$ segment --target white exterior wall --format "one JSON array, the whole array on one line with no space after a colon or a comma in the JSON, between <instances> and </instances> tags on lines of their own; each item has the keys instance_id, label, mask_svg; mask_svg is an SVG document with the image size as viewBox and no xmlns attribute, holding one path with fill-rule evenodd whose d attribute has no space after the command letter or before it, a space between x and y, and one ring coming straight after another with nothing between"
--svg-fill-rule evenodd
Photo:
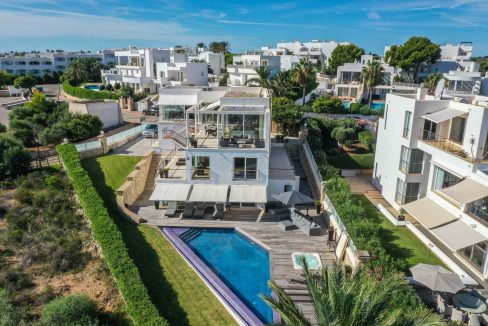
<instances>
[{"instance_id":1,"label":"white exterior wall","mask_svg":"<svg viewBox=\"0 0 488 326\"><path fill-rule=\"evenodd\" d=\"M73 113L84 114L89 114L98 117L102 121L103 125L103 129L107 129L118 126L123 123L122 114L118 102L114 101L108 101L104 102L102 101L100 102L76 103L69 103L69 112Z\"/></svg>"}]
</instances>

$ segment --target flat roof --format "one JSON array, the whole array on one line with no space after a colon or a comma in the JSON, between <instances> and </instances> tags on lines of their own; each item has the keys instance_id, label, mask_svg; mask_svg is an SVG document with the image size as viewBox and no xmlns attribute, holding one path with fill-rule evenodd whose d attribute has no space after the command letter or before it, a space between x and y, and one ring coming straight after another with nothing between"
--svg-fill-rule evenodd
<instances>
[{"instance_id":1,"label":"flat roof","mask_svg":"<svg viewBox=\"0 0 488 326\"><path fill-rule=\"evenodd\" d=\"M235 98L244 97L261 97L260 94L260 92L253 92L235 91L229 91L225 93L223 97L237 97ZM260 88L259 89L260 91Z\"/></svg>"}]
</instances>

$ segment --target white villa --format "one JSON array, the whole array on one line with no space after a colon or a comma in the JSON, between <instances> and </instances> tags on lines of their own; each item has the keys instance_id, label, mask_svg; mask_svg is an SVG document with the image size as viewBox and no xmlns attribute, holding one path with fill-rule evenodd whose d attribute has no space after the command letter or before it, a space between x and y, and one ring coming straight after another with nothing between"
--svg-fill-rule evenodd
<instances>
[{"instance_id":1,"label":"white villa","mask_svg":"<svg viewBox=\"0 0 488 326\"><path fill-rule=\"evenodd\" d=\"M309 42L303 42L298 41L290 42L285 42L277 43L277 49L286 49L288 52L288 54L292 54L297 56L300 58L309 58L313 63L317 63L319 59L323 63L327 63L334 49L339 45L347 45L351 43L347 42L324 41L317 40L313 40Z\"/></svg>"},{"instance_id":2,"label":"white villa","mask_svg":"<svg viewBox=\"0 0 488 326\"><path fill-rule=\"evenodd\" d=\"M426 90L419 88L416 95L387 95L384 117L379 120L373 182L388 202L397 209L403 208L417 221L419 229L429 238L441 244L439 247L459 262L467 271L483 280L488 279L488 102L488 97L463 94L463 87L458 88L459 80L451 79L444 91L447 95L443 96L437 91L437 98L426 95Z\"/></svg>"},{"instance_id":3,"label":"white villa","mask_svg":"<svg viewBox=\"0 0 488 326\"><path fill-rule=\"evenodd\" d=\"M95 58L106 64L111 63L115 63L115 59L114 50L101 50L96 53L84 52L71 52L59 51L36 53L27 53L21 56L8 53L0 54L0 70L4 70L11 74L22 75L31 74L37 76L42 76L48 73L55 72L63 72L72 60L76 58Z\"/></svg>"},{"instance_id":4,"label":"white villa","mask_svg":"<svg viewBox=\"0 0 488 326\"><path fill-rule=\"evenodd\" d=\"M258 51L249 51L241 55L233 57L233 64L228 66L227 68L229 75L229 84L235 86L242 86L246 85L247 81L253 78L257 78L258 76L255 70L257 67L264 66L271 68L271 76L275 75L281 68L281 63L280 56L264 54L263 51L256 50Z\"/></svg>"},{"instance_id":5,"label":"white villa","mask_svg":"<svg viewBox=\"0 0 488 326\"><path fill-rule=\"evenodd\" d=\"M263 210L270 194L299 189L299 178L295 174L283 144L271 144L271 99L266 89L254 87L167 87L159 90L160 119L158 123L159 151L162 158L160 168L167 170L167 176L157 177L155 181L156 185L150 200L166 202L170 199L180 202L220 203Z\"/></svg>"}]
</instances>

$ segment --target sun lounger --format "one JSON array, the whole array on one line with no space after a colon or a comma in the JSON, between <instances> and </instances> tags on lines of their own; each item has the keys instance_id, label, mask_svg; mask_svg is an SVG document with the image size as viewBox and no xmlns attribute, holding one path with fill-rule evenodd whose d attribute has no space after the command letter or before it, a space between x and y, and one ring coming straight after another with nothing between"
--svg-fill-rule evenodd
<instances>
[{"instance_id":1,"label":"sun lounger","mask_svg":"<svg viewBox=\"0 0 488 326\"><path fill-rule=\"evenodd\" d=\"M168 204L168 208L166 209L165 216L170 217L174 217L176 215L177 207L177 202L175 201L170 201Z\"/></svg>"},{"instance_id":2,"label":"sun lounger","mask_svg":"<svg viewBox=\"0 0 488 326\"><path fill-rule=\"evenodd\" d=\"M319 235L321 231L321 227L310 219L296 210L291 211L291 221L303 232L309 236L314 235Z\"/></svg>"},{"instance_id":3,"label":"sun lounger","mask_svg":"<svg viewBox=\"0 0 488 326\"><path fill-rule=\"evenodd\" d=\"M214 205L214 208L213 217L217 219L220 218L224 217L224 204L218 203Z\"/></svg>"},{"instance_id":4,"label":"sun lounger","mask_svg":"<svg viewBox=\"0 0 488 326\"><path fill-rule=\"evenodd\" d=\"M206 206L204 203L198 203L197 202L196 207L193 217L194 215L194 218L202 218L204 217L204 213Z\"/></svg>"},{"instance_id":5,"label":"sun lounger","mask_svg":"<svg viewBox=\"0 0 488 326\"><path fill-rule=\"evenodd\" d=\"M297 227L290 219L284 219L286 220L281 220L279 223L280 228L284 230L284 231L288 231L294 229L298 228Z\"/></svg>"},{"instance_id":6,"label":"sun lounger","mask_svg":"<svg viewBox=\"0 0 488 326\"><path fill-rule=\"evenodd\" d=\"M183 218L188 218L192 217L195 209L195 207L194 203L187 203L183 212L182 215Z\"/></svg>"}]
</instances>

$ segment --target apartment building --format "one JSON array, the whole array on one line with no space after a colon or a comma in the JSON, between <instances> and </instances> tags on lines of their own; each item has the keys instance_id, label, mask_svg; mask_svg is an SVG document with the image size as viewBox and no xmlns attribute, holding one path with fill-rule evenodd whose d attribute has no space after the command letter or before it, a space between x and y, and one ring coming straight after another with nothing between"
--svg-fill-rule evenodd
<instances>
[{"instance_id":1,"label":"apartment building","mask_svg":"<svg viewBox=\"0 0 488 326\"><path fill-rule=\"evenodd\" d=\"M255 51L249 51L244 54L233 57L233 64L228 66L227 70L229 74L229 84L235 86L242 86L246 85L247 81L253 78L258 78L255 68L262 66L270 68L271 76L274 76L281 68L281 61L279 56L266 54L259 50Z\"/></svg>"},{"instance_id":2,"label":"apartment building","mask_svg":"<svg viewBox=\"0 0 488 326\"><path fill-rule=\"evenodd\" d=\"M416 95L387 95L384 117L379 119L375 162L373 176L373 182L388 202L397 209L403 208L415 219L417 227L429 238L442 244L444 250L458 260L465 270L481 279L488 279L488 97L473 95L464 98L448 95L443 97L438 90L436 98L426 95L426 89L418 89Z\"/></svg>"},{"instance_id":3,"label":"apartment building","mask_svg":"<svg viewBox=\"0 0 488 326\"><path fill-rule=\"evenodd\" d=\"M156 177L156 186L151 200L164 201L176 191L183 192L180 201L193 201L211 203L226 203L240 207L263 208L268 201L268 195L288 190L298 190L299 178L295 176L294 171L282 144L271 144L271 99L266 89L254 87L166 87L159 90L160 119L158 125L159 148L162 158L161 166L167 170L167 177Z\"/></svg>"},{"instance_id":4,"label":"apartment building","mask_svg":"<svg viewBox=\"0 0 488 326\"><path fill-rule=\"evenodd\" d=\"M102 71L102 81L105 83L127 85L131 87L136 91L140 92L144 91L149 93L156 92L161 86L172 85L208 85L208 63L189 62L187 49L183 48L158 49L152 48L140 49L129 46L129 49L119 50L115 51L116 65L114 69L106 70Z\"/></svg>"},{"instance_id":5,"label":"apartment building","mask_svg":"<svg viewBox=\"0 0 488 326\"><path fill-rule=\"evenodd\" d=\"M277 49L286 49L289 53L297 56L301 59L302 58L308 58L314 63L320 62L327 63L334 49L339 45L347 45L351 43L347 42L324 41L317 40L313 40L309 42L293 41L295 42L285 42L277 43Z\"/></svg>"},{"instance_id":6,"label":"apartment building","mask_svg":"<svg viewBox=\"0 0 488 326\"><path fill-rule=\"evenodd\" d=\"M0 54L0 70L4 70L11 74L20 75L30 74L36 76L41 76L53 72L63 72L69 64L72 61L77 58L95 58L99 60L104 64L115 63L115 59L114 50L101 50L95 53L85 52L71 52L59 51L36 53L27 53L23 55L16 55L8 53Z\"/></svg>"},{"instance_id":7,"label":"apartment building","mask_svg":"<svg viewBox=\"0 0 488 326\"><path fill-rule=\"evenodd\" d=\"M220 53L214 53L209 51L205 48L200 48L195 51L189 53L188 58L189 62L200 61L205 61L209 65L211 70L209 72L210 75L218 76L219 77L223 75L225 71L225 58L224 54Z\"/></svg>"}]
</instances>

